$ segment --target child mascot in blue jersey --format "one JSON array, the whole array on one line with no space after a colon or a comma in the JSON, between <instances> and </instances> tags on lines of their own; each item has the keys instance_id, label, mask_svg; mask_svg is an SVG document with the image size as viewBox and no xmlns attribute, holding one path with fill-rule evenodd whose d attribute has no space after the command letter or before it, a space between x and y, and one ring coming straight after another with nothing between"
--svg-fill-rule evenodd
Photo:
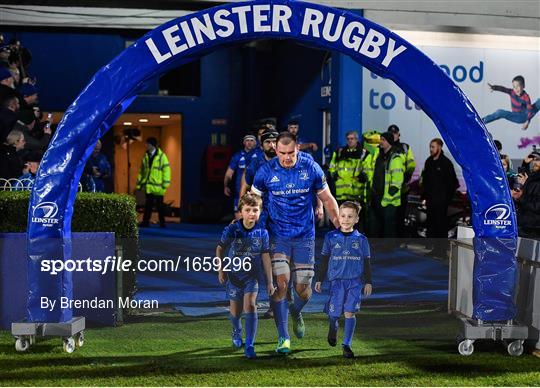
<instances>
[{"instance_id":1,"label":"child mascot in blue jersey","mask_svg":"<svg viewBox=\"0 0 540 388\"><path fill-rule=\"evenodd\" d=\"M339 323L339 319L343 313L345 317L343 342L342 346L344 358L355 358L351 346L356 324L355 313L360 309L362 289L365 297L372 294L372 283L370 259L370 248L366 237L353 228L359 220L360 205L354 202L347 201L340 206L339 213L340 229L332 231L326 234L322 250L322 256L316 277L315 291L321 293L321 282L327 277L330 284L330 297L325 306L325 311L329 318L329 330L327 339L330 346L336 346Z\"/></svg>"},{"instance_id":2,"label":"child mascot in blue jersey","mask_svg":"<svg viewBox=\"0 0 540 388\"><path fill-rule=\"evenodd\" d=\"M254 347L258 322L256 302L259 287L258 280L262 278L261 271L266 275L267 290L270 297L274 292L271 264L269 253L269 238L267 230L258 223L262 208L262 200L258 195L247 193L239 201L239 211L241 215L241 219L227 226L224 230L216 250L216 257L220 257L219 282L226 285L227 296L230 301L230 319L232 326L232 343L234 347L240 348L245 345L244 354L249 359L257 358ZM243 342L241 317L243 312L244 316L245 332L245 342Z\"/></svg>"}]
</instances>

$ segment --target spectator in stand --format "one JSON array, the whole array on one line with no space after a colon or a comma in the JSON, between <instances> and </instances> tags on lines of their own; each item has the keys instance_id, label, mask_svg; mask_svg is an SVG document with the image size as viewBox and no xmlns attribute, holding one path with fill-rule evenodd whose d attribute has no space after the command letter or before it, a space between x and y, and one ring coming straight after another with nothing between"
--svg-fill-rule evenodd
<instances>
[{"instance_id":1,"label":"spectator in stand","mask_svg":"<svg viewBox=\"0 0 540 388\"><path fill-rule=\"evenodd\" d=\"M23 109L25 107L33 107L38 105L39 101L38 91L34 84L27 83L23 83L19 89L20 93L23 98L22 105Z\"/></svg>"},{"instance_id":2,"label":"spectator in stand","mask_svg":"<svg viewBox=\"0 0 540 388\"><path fill-rule=\"evenodd\" d=\"M425 203L427 210L427 236L431 241L433 248L429 255L435 257L446 257L447 242L448 236L448 207L459 185L453 164L444 154L442 149L444 144L441 139L435 138L430 143L430 156L426 161L421 176L422 199Z\"/></svg>"},{"instance_id":3,"label":"spectator in stand","mask_svg":"<svg viewBox=\"0 0 540 388\"><path fill-rule=\"evenodd\" d=\"M494 143L498 151L501 156L501 160L503 156L505 156L508 163L509 170L512 170L513 168L512 162L510 158L506 155L502 153L502 147L503 149L502 143L498 140L494 140Z\"/></svg>"},{"instance_id":4,"label":"spectator in stand","mask_svg":"<svg viewBox=\"0 0 540 388\"><path fill-rule=\"evenodd\" d=\"M17 178L23 174L23 164L19 154L18 153L25 147L25 138L23 133L18 130L13 130L9 132L5 143L0 144L0 178L8 179Z\"/></svg>"},{"instance_id":5,"label":"spectator in stand","mask_svg":"<svg viewBox=\"0 0 540 388\"><path fill-rule=\"evenodd\" d=\"M0 67L0 84L8 87L12 89L15 89L15 81L8 67Z\"/></svg>"},{"instance_id":6,"label":"spectator in stand","mask_svg":"<svg viewBox=\"0 0 540 388\"><path fill-rule=\"evenodd\" d=\"M91 165L93 178L95 183L95 192L106 192L105 180L109 178L111 174L111 166L106 157L101 152L102 145L100 140L98 140L89 161Z\"/></svg>"},{"instance_id":7,"label":"spectator in stand","mask_svg":"<svg viewBox=\"0 0 540 388\"><path fill-rule=\"evenodd\" d=\"M29 50L23 46L22 46L20 41L16 39L11 39L9 46L9 52L8 63L10 67L17 67L20 72L20 83L35 83L35 80L33 81L29 79L27 73L27 69L32 60L32 56Z\"/></svg>"},{"instance_id":8,"label":"spectator in stand","mask_svg":"<svg viewBox=\"0 0 540 388\"><path fill-rule=\"evenodd\" d=\"M9 57L11 52L10 47L10 46L2 41L1 43L0 41L0 67L3 68L8 68L9 66Z\"/></svg>"},{"instance_id":9,"label":"spectator in stand","mask_svg":"<svg viewBox=\"0 0 540 388\"><path fill-rule=\"evenodd\" d=\"M512 197L516 200L518 209L517 213L518 229L520 237L536 238L540 237L540 151L533 151L528 157L530 160L530 175L524 172L519 174L519 182L523 184L522 191L512 190Z\"/></svg>"},{"instance_id":10,"label":"spectator in stand","mask_svg":"<svg viewBox=\"0 0 540 388\"><path fill-rule=\"evenodd\" d=\"M0 108L0 142L4 142L9 132L13 129L15 124L17 121L20 108L20 104L19 99L15 94L14 90L13 93L2 101L2 105Z\"/></svg>"},{"instance_id":11,"label":"spectator in stand","mask_svg":"<svg viewBox=\"0 0 540 388\"><path fill-rule=\"evenodd\" d=\"M35 151L43 153L47 149L51 136L50 128L44 123L39 122L35 117L34 111L29 109L19 112L19 119L15 125L14 128L22 131L25 135L26 143L25 150L31 152Z\"/></svg>"},{"instance_id":12,"label":"spectator in stand","mask_svg":"<svg viewBox=\"0 0 540 388\"><path fill-rule=\"evenodd\" d=\"M41 141L41 132L40 134L41 127L39 122L37 122L33 108L38 106L39 99L37 90L35 86L28 83L23 83L19 89L21 106L18 120L28 127L30 134ZM35 148L40 146L33 144L29 141L28 147L32 147Z\"/></svg>"},{"instance_id":13,"label":"spectator in stand","mask_svg":"<svg viewBox=\"0 0 540 388\"><path fill-rule=\"evenodd\" d=\"M534 152L538 152L536 146L533 146L533 153L529 154L528 156L524 158L521 167L521 169L527 172L530 172L531 170L531 163L533 160L533 158L531 157Z\"/></svg>"},{"instance_id":14,"label":"spectator in stand","mask_svg":"<svg viewBox=\"0 0 540 388\"><path fill-rule=\"evenodd\" d=\"M87 161L80 179L80 183L82 191L87 192L96 192L96 186L95 181L93 177L93 170L89 160Z\"/></svg>"},{"instance_id":15,"label":"spectator in stand","mask_svg":"<svg viewBox=\"0 0 540 388\"><path fill-rule=\"evenodd\" d=\"M20 182L17 183L15 190L31 190L34 183L37 172L42 158L42 154L38 152L32 152L25 158L26 162L25 168L23 170L24 173L18 178Z\"/></svg>"},{"instance_id":16,"label":"spectator in stand","mask_svg":"<svg viewBox=\"0 0 540 388\"><path fill-rule=\"evenodd\" d=\"M513 178L517 176L517 175L514 170L510 167L511 165L510 159L507 155L501 154L500 156L502 165L509 183L512 186Z\"/></svg>"},{"instance_id":17,"label":"spectator in stand","mask_svg":"<svg viewBox=\"0 0 540 388\"><path fill-rule=\"evenodd\" d=\"M16 88L19 84L20 86L20 73L19 69L15 66L11 66L10 65L9 70L14 80L14 84Z\"/></svg>"},{"instance_id":18,"label":"spectator in stand","mask_svg":"<svg viewBox=\"0 0 540 388\"><path fill-rule=\"evenodd\" d=\"M300 151L303 151L309 153L313 153L317 152L318 148L317 144L312 142L311 143L307 143L302 140L298 134L299 130L299 122L296 120L290 120L287 127L287 131L296 136L298 146Z\"/></svg>"}]
</instances>

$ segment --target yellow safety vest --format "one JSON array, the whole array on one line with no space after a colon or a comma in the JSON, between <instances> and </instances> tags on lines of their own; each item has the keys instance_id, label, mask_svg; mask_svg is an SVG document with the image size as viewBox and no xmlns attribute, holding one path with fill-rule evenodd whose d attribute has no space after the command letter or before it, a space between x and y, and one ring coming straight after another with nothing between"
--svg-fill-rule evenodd
<instances>
[{"instance_id":1,"label":"yellow safety vest","mask_svg":"<svg viewBox=\"0 0 540 388\"><path fill-rule=\"evenodd\" d=\"M405 155L392 149L392 155L390 156L390 160L385 168L385 184L383 197L380 204L384 207L389 205L396 206L400 206L401 202L401 191L404 179L405 165ZM376 148L375 152L368 155L363 163L363 170L367 177L367 180L365 192L366 203L371 202L371 189L372 187L376 161L379 156L379 148ZM398 187L398 191L392 196L389 192L389 188L392 186Z\"/></svg>"},{"instance_id":2,"label":"yellow safety vest","mask_svg":"<svg viewBox=\"0 0 540 388\"><path fill-rule=\"evenodd\" d=\"M149 166L150 160L149 154L145 152L137 179L137 189L141 189L144 187L146 193L163 196L170 184L171 180L171 175L169 162L167 157L161 149L157 148L155 157L154 158L151 167Z\"/></svg>"},{"instance_id":3,"label":"yellow safety vest","mask_svg":"<svg viewBox=\"0 0 540 388\"><path fill-rule=\"evenodd\" d=\"M338 155L341 150L334 152L328 170L332 174L338 175L335 182L336 190L336 200L358 200L363 196L364 184L358 181L358 177L360 174L362 168L361 163L361 158L348 158L338 159Z\"/></svg>"}]
</instances>

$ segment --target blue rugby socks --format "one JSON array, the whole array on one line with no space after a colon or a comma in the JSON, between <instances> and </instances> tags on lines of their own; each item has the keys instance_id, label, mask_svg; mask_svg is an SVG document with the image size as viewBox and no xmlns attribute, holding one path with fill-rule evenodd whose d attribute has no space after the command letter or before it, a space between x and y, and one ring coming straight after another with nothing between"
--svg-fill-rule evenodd
<instances>
[{"instance_id":1,"label":"blue rugby socks","mask_svg":"<svg viewBox=\"0 0 540 388\"><path fill-rule=\"evenodd\" d=\"M328 344L333 347L336 346L337 342L337 333L339 325L339 319L337 318L329 317L329 328L327 338Z\"/></svg>"},{"instance_id":2,"label":"blue rugby socks","mask_svg":"<svg viewBox=\"0 0 540 388\"><path fill-rule=\"evenodd\" d=\"M230 314L229 318L231 322L233 328L233 332L236 333L242 333L242 330L241 317L236 317L231 314Z\"/></svg>"},{"instance_id":3,"label":"blue rugby socks","mask_svg":"<svg viewBox=\"0 0 540 388\"><path fill-rule=\"evenodd\" d=\"M246 348L250 346L254 346L257 330L258 321L258 317L256 312L251 312L249 313L244 313L245 331L245 344Z\"/></svg>"},{"instance_id":4,"label":"blue rugby socks","mask_svg":"<svg viewBox=\"0 0 540 388\"><path fill-rule=\"evenodd\" d=\"M278 332L278 336L281 338L285 338L290 339L288 331L288 315L289 311L288 302L286 299L281 299L283 300L277 301L271 300L271 304L273 309L274 314L274 318Z\"/></svg>"},{"instance_id":5,"label":"blue rugby socks","mask_svg":"<svg viewBox=\"0 0 540 388\"><path fill-rule=\"evenodd\" d=\"M356 323L356 317L354 316L351 318L345 318L344 331L343 345L351 346L352 340L354 334Z\"/></svg>"},{"instance_id":6,"label":"blue rugby socks","mask_svg":"<svg viewBox=\"0 0 540 388\"><path fill-rule=\"evenodd\" d=\"M333 318L329 317L329 330L331 330L337 332L339 327L339 318Z\"/></svg>"},{"instance_id":7,"label":"blue rugby socks","mask_svg":"<svg viewBox=\"0 0 540 388\"><path fill-rule=\"evenodd\" d=\"M301 298L297 295L295 295L294 302L290 305L290 309L291 315L294 318L298 318L302 310L307 303L308 303L309 299L305 300Z\"/></svg>"}]
</instances>

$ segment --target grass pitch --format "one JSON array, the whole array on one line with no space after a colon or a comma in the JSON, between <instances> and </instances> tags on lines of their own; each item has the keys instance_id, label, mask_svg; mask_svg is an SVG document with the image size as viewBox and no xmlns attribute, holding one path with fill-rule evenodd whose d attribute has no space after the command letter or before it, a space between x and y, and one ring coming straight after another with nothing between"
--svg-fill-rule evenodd
<instances>
[{"instance_id":1,"label":"grass pitch","mask_svg":"<svg viewBox=\"0 0 540 388\"><path fill-rule=\"evenodd\" d=\"M488 341L475 343L476 352L471 356L465 357L458 355L455 340L458 323L444 312L444 306L422 306L418 307L383 308L367 307L359 313L356 333L353 343L356 359L350 360L342 359L340 347L332 348L326 344L327 320L323 314L305 314L306 336L303 340L292 339L292 355L285 357L274 354L276 342L274 325L272 320L260 320L256 349L259 359L251 361L244 359L242 351L233 350L230 345L230 325L225 317L199 319L187 318L171 313L154 316L134 317L123 327L87 329L85 345L70 355L62 352L61 341L57 339L40 341L26 353L20 354L15 352L13 340L8 332L0 331L0 385L76 386L81 385L106 386L235 385L247 386L266 385L276 386L367 385L373 386L414 385L473 385L517 385L521 386L540 385L540 359L527 354L517 358L508 356L501 344Z\"/></svg>"}]
</instances>

